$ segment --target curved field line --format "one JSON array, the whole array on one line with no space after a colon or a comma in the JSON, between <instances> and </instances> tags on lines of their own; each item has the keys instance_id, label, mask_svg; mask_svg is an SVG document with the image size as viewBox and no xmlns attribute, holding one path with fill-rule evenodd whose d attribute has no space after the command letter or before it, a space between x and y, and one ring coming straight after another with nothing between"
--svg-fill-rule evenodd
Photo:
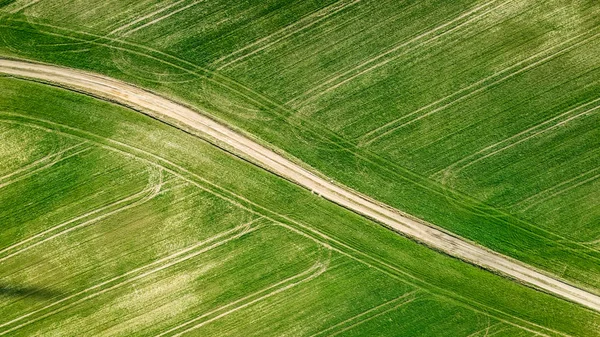
<instances>
[{"instance_id":1,"label":"curved field line","mask_svg":"<svg viewBox=\"0 0 600 337\"><path fill-rule=\"evenodd\" d=\"M598 31L590 36L587 31L568 39L558 44L545 49L531 56L495 73L427 105L391 121L366 133L358 138L361 146L367 146L381 138L385 137L399 129L440 111L463 100L517 75L532 69L553 59L575 48L592 40L600 34ZM538 60L535 59L559 47L559 49L545 56ZM435 108L425 113L421 113L431 108ZM408 118L418 114L415 118L409 119ZM444 104L436 108L433 107L443 103ZM584 39L577 41L578 39L585 36ZM530 60L535 62L527 64ZM577 42L569 45L573 41ZM560 48L566 45L566 48ZM407 122L401 122L407 119Z\"/></svg>"},{"instance_id":2,"label":"curved field line","mask_svg":"<svg viewBox=\"0 0 600 337\"><path fill-rule=\"evenodd\" d=\"M147 187L141 191L105 206L96 209L52 227L41 232L0 250L0 255L8 251L23 245L37 239L44 238L29 245L28 245L0 258L0 262L3 262L10 258L29 250L46 242L61 236L109 217L113 215L141 205L151 200L158 195L160 190L163 185L162 170L159 170L158 179L157 183L152 181L152 175L150 175ZM99 213L101 214L76 225L63 230L48 237L42 238L46 235L71 224ZM116 206L121 206L106 213L101 213L107 210ZM132 199L134 202L128 204Z\"/></svg>"},{"instance_id":3,"label":"curved field line","mask_svg":"<svg viewBox=\"0 0 600 337\"><path fill-rule=\"evenodd\" d=\"M477 13L481 10L490 5L497 0L492 0L483 4L471 9L444 23L402 42L388 50L376 56L362 62L352 68L330 78L324 82L314 86L309 90L286 102L286 105L295 105L299 100L301 104L312 101L321 96L356 78L382 66L411 51L419 48L425 44L435 40L463 27L489 13L507 4L513 0L509 0L493 7L483 10L482 13ZM459 24L445 31L442 30L458 22ZM437 33L438 31L442 31L440 34L427 38L430 35ZM336 83L334 83L348 75L350 76ZM398 50L402 50L399 54L394 54ZM390 58L383 59L391 54L393 54ZM359 70L367 65L367 69ZM465 22L460 21L466 18ZM410 46L417 41L417 44ZM401 49L405 47L409 47L403 50ZM376 62L382 59L384 61Z\"/></svg>"},{"instance_id":4,"label":"curved field line","mask_svg":"<svg viewBox=\"0 0 600 337\"><path fill-rule=\"evenodd\" d=\"M19 77L32 78L83 91L136 109L168 123L176 122L199 133L201 138L207 138L249 160L257 165L305 188L314 191L328 200L369 218L374 219L420 242L460 259L510 276L530 285L537 287L600 312L600 296L591 293L566 283L557 277L540 273L532 267L497 253L440 229L423 221L406 215L388 206L366 199L347 187L333 184L329 180L317 175L277 153L232 130L200 113L175 102L125 83L106 77L66 68L20 61L0 60L0 71Z\"/></svg>"},{"instance_id":5,"label":"curved field line","mask_svg":"<svg viewBox=\"0 0 600 337\"><path fill-rule=\"evenodd\" d=\"M415 299L415 296L411 296L417 292L416 290L404 294L394 299L385 302L353 316L341 322L337 323L314 334L309 337L314 337L322 335L345 325L357 319L361 319L365 316L364 320L360 320L357 324L362 323L374 318L380 315L396 309L401 306L407 304ZM336 331L328 336L333 336L347 330L352 327L356 325L356 324L352 324L344 329ZM385 311L379 311L384 307ZM375 314L372 316L368 316L373 313ZM387 307L392 306L392 309ZM401 304L397 302L402 301ZM406 298L410 296L410 298Z\"/></svg>"},{"instance_id":6,"label":"curved field line","mask_svg":"<svg viewBox=\"0 0 600 337\"><path fill-rule=\"evenodd\" d=\"M29 2L11 10L9 8L9 13L15 14L23 10L32 6L41 1L42 0L30 0ZM18 1L10 5L15 5L12 7L16 7L17 4L18 6Z\"/></svg>"},{"instance_id":7,"label":"curved field line","mask_svg":"<svg viewBox=\"0 0 600 337\"><path fill-rule=\"evenodd\" d=\"M215 309L158 334L156 337L161 337L166 335L175 336L180 336L242 309L285 291L294 287L300 284L308 282L324 273L328 268L331 258L331 250L327 249L327 256L324 262L321 258L317 261L307 270L278 282L258 291L237 300ZM216 314L215 317L207 318ZM178 330L182 331L176 332Z\"/></svg>"},{"instance_id":8,"label":"curved field line","mask_svg":"<svg viewBox=\"0 0 600 337\"><path fill-rule=\"evenodd\" d=\"M5 180L13 176L21 173L27 171L34 169L43 163L57 156L58 149L58 145L56 142L52 142L52 147L49 152L43 157L32 162L28 163L21 167L15 170L0 177L0 183Z\"/></svg>"},{"instance_id":9,"label":"curved field line","mask_svg":"<svg viewBox=\"0 0 600 337\"><path fill-rule=\"evenodd\" d=\"M51 167L58 163L78 155L91 149L91 147L86 147L80 150L73 152L69 153L69 151L81 146L84 145L85 142L70 147L62 150L52 155L51 156L52 160L50 162L40 166L39 165L26 167L23 171L17 173L24 173L14 178L4 182L0 183L0 189L30 177Z\"/></svg>"},{"instance_id":10,"label":"curved field line","mask_svg":"<svg viewBox=\"0 0 600 337\"><path fill-rule=\"evenodd\" d=\"M225 244L242 236L261 228L261 226L252 226L259 218L229 230L218 234L172 254L150 263L136 268L125 273L102 282L56 301L45 306L13 319L7 322L0 324L0 328L6 327L49 309L57 308L37 317L31 319L18 325L1 332L0 335L4 335L74 306L109 291L156 273L200 255ZM65 302L78 297L82 295L87 295L74 301L57 307L57 306Z\"/></svg>"},{"instance_id":11,"label":"curved field line","mask_svg":"<svg viewBox=\"0 0 600 337\"><path fill-rule=\"evenodd\" d=\"M4 113L5 117L20 117L31 121L29 126L60 133L65 136L94 142L99 146L139 160L150 164L159 165L166 171L198 188L251 213L272 221L276 224L282 225L277 218L296 226L295 231L320 243L325 247L376 270L394 279L417 288L421 288L425 285L439 294L457 300L460 305L478 313L493 317L499 321L524 330L536 333L540 332L516 323L502 317L509 317L514 320L528 325L566 337L573 337L564 333L526 320L462 296L421 279L408 272L385 261L346 244L319 231L311 226L295 220L286 215L280 214L257 204L190 171L162 157L116 140L99 136L87 131L41 119L22 115ZM342 248L332 247L333 244ZM284 225L288 228L293 228L292 226Z\"/></svg>"},{"instance_id":12,"label":"curved field line","mask_svg":"<svg viewBox=\"0 0 600 337\"><path fill-rule=\"evenodd\" d=\"M442 173L445 177L451 173L456 174L462 170L496 154L511 148L517 145L541 134L562 126L571 121L581 117L585 117L594 113L600 106L594 106L574 115L570 115L575 111L595 103L600 102L600 98L598 98L580 105L518 133L484 148L455 162L449 166L432 174L433 177ZM482 156L474 159L473 158L490 150L494 150ZM558 122L555 124L550 124L553 122ZM497 148L503 144L504 146ZM561 120L564 117L568 118ZM520 138L522 136L526 137Z\"/></svg>"},{"instance_id":13,"label":"curved field line","mask_svg":"<svg viewBox=\"0 0 600 337\"><path fill-rule=\"evenodd\" d=\"M338 5L339 0L334 3L326 7L316 11L302 18L298 21L284 27L279 30L268 35L231 53L216 60L214 64L219 65L215 68L218 71L238 62L278 43L293 35L306 29L355 4L362 0L348 0L344 3ZM267 40L267 43L251 51L234 58L234 56L243 52L248 49L261 44ZM276 37L274 40L269 41L272 37ZM300 27L295 28L296 25L300 25ZM283 35L277 37L276 36L283 33ZM312 21L311 20L316 17L316 20ZM303 23L306 21L310 21L305 24Z\"/></svg>"}]
</instances>

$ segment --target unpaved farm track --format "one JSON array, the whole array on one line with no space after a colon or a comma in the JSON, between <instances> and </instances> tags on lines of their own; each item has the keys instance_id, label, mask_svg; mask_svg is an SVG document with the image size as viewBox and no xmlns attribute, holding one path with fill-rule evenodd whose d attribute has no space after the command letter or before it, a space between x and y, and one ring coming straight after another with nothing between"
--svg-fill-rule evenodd
<instances>
[{"instance_id":1,"label":"unpaved farm track","mask_svg":"<svg viewBox=\"0 0 600 337\"><path fill-rule=\"evenodd\" d=\"M526 284L543 290L600 312L600 296L588 292L565 283L557 278L542 274L529 266L454 236L434 227L415 220L376 202L368 200L350 189L336 185L267 148L196 111L168 99L123 82L103 76L81 71L49 65L14 60L0 59L0 73L50 83L83 92L139 110L164 121L176 123L199 132L202 136L214 141L274 173L292 181L308 189L337 204L384 224L401 233L433 248L465 261L508 276Z\"/></svg>"}]
</instances>

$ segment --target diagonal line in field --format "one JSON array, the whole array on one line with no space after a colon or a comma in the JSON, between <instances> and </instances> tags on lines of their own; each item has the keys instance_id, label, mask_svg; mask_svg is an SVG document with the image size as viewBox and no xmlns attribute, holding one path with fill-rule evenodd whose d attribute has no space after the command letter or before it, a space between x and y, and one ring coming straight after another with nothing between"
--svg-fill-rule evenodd
<instances>
[{"instance_id":1,"label":"diagonal line in field","mask_svg":"<svg viewBox=\"0 0 600 337\"><path fill-rule=\"evenodd\" d=\"M425 106L391 121L366 133L358 138L361 146L367 146L399 129L447 108L472 96L517 75L532 69L549 61L575 48L592 40L600 34L598 32L581 40L576 40L589 34L589 32L585 32L568 39L558 44L545 49L529 57L495 73L461 89ZM535 59L555 49L559 49L538 60ZM434 109L423 114L420 113L431 108ZM408 118L415 115L419 115L409 120ZM575 40L575 43L568 45ZM406 118L409 121L403 122ZM440 104L441 106L433 108ZM529 64L526 63L535 61Z\"/></svg>"},{"instance_id":2,"label":"diagonal line in field","mask_svg":"<svg viewBox=\"0 0 600 337\"><path fill-rule=\"evenodd\" d=\"M156 15L161 13L177 5L182 2L187 1L185 0L180 0L173 3L163 7L146 15L140 17L126 24L114 29L107 34L108 35L113 35L127 29L132 26L140 22L155 16Z\"/></svg>"},{"instance_id":3,"label":"diagonal line in field","mask_svg":"<svg viewBox=\"0 0 600 337\"><path fill-rule=\"evenodd\" d=\"M530 332L539 333L543 336L550 337L530 328L514 322L515 321L566 337L572 337L567 334L523 319L452 292L419 278L408 272L387 262L337 240L308 225L263 207L196 174L160 156L110 138L106 138L84 130L41 119L23 115L3 113L8 117L16 117L28 119L30 123L20 123L28 126L56 132L77 139L83 139L94 142L99 146L148 163L160 166L166 171L202 190L258 216L263 217L287 228L292 228L296 232L311 238L325 247L376 270L400 282L422 289L424 283L439 294L458 300L461 305L475 312L493 317L498 320L507 324ZM288 225L284 225L274 218L279 218L298 227L294 228ZM495 313L514 319L512 321L493 314ZM152 157L152 161L148 159L142 156ZM332 247L333 243L339 247ZM9 119L5 121L13 121Z\"/></svg>"},{"instance_id":4,"label":"diagonal line in field","mask_svg":"<svg viewBox=\"0 0 600 337\"><path fill-rule=\"evenodd\" d=\"M525 207L520 211L522 212L526 211L543 202L549 199L551 199L563 193L565 193L573 189L588 183L596 180L596 179L600 178L600 174L597 174L593 176L568 187L563 189L560 189L551 194L541 198Z\"/></svg>"},{"instance_id":5,"label":"diagonal line in field","mask_svg":"<svg viewBox=\"0 0 600 337\"><path fill-rule=\"evenodd\" d=\"M454 174L473 165L478 162L517 145L541 134L562 126L569 122L578 118L587 116L596 112L600 106L594 106L584 111L571 116L572 113L593 104L600 102L600 97L591 101L584 103L558 115L546 120L527 129L486 147L453 163L453 164L436 172L431 175L432 177L443 173L446 176L455 169ZM493 151L474 159L473 158L486 152L493 149ZM567 119L560 120L565 117ZM504 146L497 148L503 144ZM551 123L558 122L555 124ZM519 137L526 136L523 138Z\"/></svg>"},{"instance_id":6,"label":"diagonal line in field","mask_svg":"<svg viewBox=\"0 0 600 337\"><path fill-rule=\"evenodd\" d=\"M138 31L139 30L159 22L169 17L185 10L191 7L199 4L205 1L203 0L199 0L201 1L196 1L183 7L177 9L157 18L144 24L133 29L127 31L122 34L122 36L124 36L132 34Z\"/></svg>"},{"instance_id":7,"label":"diagonal line in field","mask_svg":"<svg viewBox=\"0 0 600 337\"><path fill-rule=\"evenodd\" d=\"M161 337L166 335L175 336L179 336L194 330L244 308L278 294L294 287L300 284L308 282L324 273L327 269L329 265L331 257L331 249L326 249L328 255L324 262L320 259L316 262L307 270L278 282L256 292L218 308L217 308L163 332L159 333L156 337ZM176 331L184 328L184 330L177 332Z\"/></svg>"},{"instance_id":8,"label":"diagonal line in field","mask_svg":"<svg viewBox=\"0 0 600 337\"><path fill-rule=\"evenodd\" d=\"M15 14L36 4L42 0L32 0L27 3L20 6L9 11L11 14Z\"/></svg>"},{"instance_id":9,"label":"diagonal line in field","mask_svg":"<svg viewBox=\"0 0 600 337\"><path fill-rule=\"evenodd\" d=\"M0 183L3 181L8 179L14 176L22 173L26 171L29 171L35 168L49 160L54 158L59 152L58 147L58 142L52 142L52 147L45 156L34 161L26 164L15 170L0 177Z\"/></svg>"},{"instance_id":10,"label":"diagonal line in field","mask_svg":"<svg viewBox=\"0 0 600 337\"><path fill-rule=\"evenodd\" d=\"M2 183L0 183L0 189L17 182L25 179L33 175L51 167L61 162L70 158L78 155L91 149L91 147L85 147L82 149L74 152L70 152L70 151L79 147L85 143L80 143L58 152L52 155L52 160L48 163L41 166L30 166L25 169L30 169L27 171L21 171L17 173L23 173L12 179Z\"/></svg>"},{"instance_id":11,"label":"diagonal line in field","mask_svg":"<svg viewBox=\"0 0 600 337\"><path fill-rule=\"evenodd\" d=\"M540 198L544 198L549 193L560 191L564 188L569 188L570 184L578 180L587 176L592 173L594 173L600 169L600 167L595 167L574 177L570 179L561 182L551 187L541 191L524 199L512 206L517 208L524 204L526 204L533 200ZM597 177L597 175L591 177L593 178ZM587 181L590 178L586 178Z\"/></svg>"},{"instance_id":12,"label":"diagonal line in field","mask_svg":"<svg viewBox=\"0 0 600 337\"><path fill-rule=\"evenodd\" d=\"M409 304L417 299L415 296L413 296L394 306L393 307L377 313L371 316L366 317L344 328L329 335L331 337L336 336L347 331L367 322L379 317L390 312L394 311L403 306Z\"/></svg>"},{"instance_id":13,"label":"diagonal line in field","mask_svg":"<svg viewBox=\"0 0 600 337\"><path fill-rule=\"evenodd\" d=\"M318 332L309 337L316 337L324 334L348 324L355 320L359 319L363 319L364 316L366 316L364 320L357 322L359 324L367 321L371 317L376 317L374 316L368 316L370 314L375 313L375 315L383 314L389 311L394 310L400 306L406 304L415 299L414 294L418 291L416 290L401 295L398 297L378 305L333 325ZM327 336L333 336L347 330L356 324L353 324L340 331L337 331L332 334ZM384 309L384 312L379 310ZM397 302L402 301L401 304ZM406 298L410 296L410 298ZM388 307L392 306L392 308Z\"/></svg>"},{"instance_id":14,"label":"diagonal line in field","mask_svg":"<svg viewBox=\"0 0 600 337\"><path fill-rule=\"evenodd\" d=\"M321 96L356 78L382 66L411 51L419 48L426 43L436 40L454 31L463 27L511 1L509 0L487 9L481 13L477 13L481 10L491 5L496 0L492 0L461 14L453 19L400 43L392 48L372 58L368 59L348 70L329 79L322 83L317 85L300 95L286 102L286 105L295 105L299 100L303 104L307 102L312 101ZM446 31L442 30L466 18L466 20L451 28ZM401 49L401 52L385 59L388 55L393 54ZM440 34L430 37L428 36L443 31ZM359 70L367 65L367 69ZM478 14L470 17L474 13ZM351 75L344 79L342 78Z\"/></svg>"},{"instance_id":15,"label":"diagonal line in field","mask_svg":"<svg viewBox=\"0 0 600 337\"><path fill-rule=\"evenodd\" d=\"M112 278L54 302L4 323L0 324L0 328L6 327L49 309L56 308L38 317L33 318L25 322L1 332L0 335L4 335L57 313L117 288L156 273L183 262L223 245L244 235L261 228L261 226L251 226L261 218L257 218L245 224L240 225L230 230L225 231L165 257L129 271L121 275ZM58 307L56 306L73 299L76 300ZM86 296L77 299L81 294Z\"/></svg>"},{"instance_id":16,"label":"diagonal line in field","mask_svg":"<svg viewBox=\"0 0 600 337\"><path fill-rule=\"evenodd\" d=\"M216 60L215 64L223 63L216 68L216 70L221 70L231 65L240 61L276 44L297 33L309 28L314 25L347 8L360 2L362 0L354 0L341 4L337 2L313 13L292 24L288 25L277 31L252 43ZM253 50L232 59L231 58L253 47L269 40L274 37L277 37L275 39ZM316 17L318 18L312 22L311 20ZM294 26L301 25L297 28ZM277 35L282 35L278 37Z\"/></svg>"},{"instance_id":17,"label":"diagonal line in field","mask_svg":"<svg viewBox=\"0 0 600 337\"><path fill-rule=\"evenodd\" d=\"M97 222L113 215L138 206L143 204L151 200L157 196L164 183L162 180L162 170L159 170L159 182L153 182L150 175L147 187L141 191L110 204L96 209L57 225L50 228L12 245L0 250L0 255L8 251L16 248L38 239L42 239L32 244L28 245L0 258L0 263L5 261L10 258L20 254L44 243L73 231ZM99 213L101 214L83 222L54 234L43 239L48 234ZM116 205L118 207L106 213L101 213L107 210L114 208ZM132 200L134 201L128 204Z\"/></svg>"}]
</instances>

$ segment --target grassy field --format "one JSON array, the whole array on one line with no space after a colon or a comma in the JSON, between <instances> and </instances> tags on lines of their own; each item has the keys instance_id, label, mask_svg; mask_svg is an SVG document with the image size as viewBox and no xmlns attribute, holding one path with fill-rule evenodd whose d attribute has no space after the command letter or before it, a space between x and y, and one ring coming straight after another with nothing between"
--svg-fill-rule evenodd
<instances>
[{"instance_id":1,"label":"grassy field","mask_svg":"<svg viewBox=\"0 0 600 337\"><path fill-rule=\"evenodd\" d=\"M509 336L599 336L600 314L523 286L428 249L222 151L200 139L139 114L93 98L44 85L10 78L0 79L0 124L3 136L2 161L10 164L2 168L1 220L3 224L0 253L0 335L199 335L266 335L323 336L327 335L476 336L494 333Z\"/></svg>"},{"instance_id":2,"label":"grassy field","mask_svg":"<svg viewBox=\"0 0 600 337\"><path fill-rule=\"evenodd\" d=\"M488 247L548 271L598 294L600 287L598 212L599 141L597 124L598 5L590 1L506 1L400 2L390 1L262 2L134 1L68 2L43 0L4 2L0 24L0 52L4 55L59 64L100 72L149 88L212 113L214 117L279 148L333 178L368 195Z\"/></svg>"},{"instance_id":3,"label":"grassy field","mask_svg":"<svg viewBox=\"0 0 600 337\"><path fill-rule=\"evenodd\" d=\"M84 1L21 0L0 2L0 55L54 63L111 75L211 112L214 117L271 144L348 186L460 235L600 293L599 164L600 134L598 114L599 5L592 1L380 1L262 1L258 2L144 1ZM202 142L124 110L78 95L10 79L1 79L0 214L4 229L0 235L1 284L3 332L31 322L14 333L113 335L175 333L190 330L199 335L280 334L292 324L291 335L378 335L437 336L532 335L531 330L547 335L598 335L599 316L524 288L428 250L228 156ZM170 256L196 244L201 245L179 256Z\"/></svg>"}]
</instances>

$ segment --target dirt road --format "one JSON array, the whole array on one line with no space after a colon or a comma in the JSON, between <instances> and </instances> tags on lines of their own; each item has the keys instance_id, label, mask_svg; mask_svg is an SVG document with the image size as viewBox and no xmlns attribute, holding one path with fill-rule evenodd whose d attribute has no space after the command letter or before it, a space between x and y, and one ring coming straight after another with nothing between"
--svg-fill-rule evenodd
<instances>
[{"instance_id":1,"label":"dirt road","mask_svg":"<svg viewBox=\"0 0 600 337\"><path fill-rule=\"evenodd\" d=\"M0 73L47 82L84 92L131 107L159 118L177 122L193 129L235 151L242 156L281 176L285 177L331 201L384 224L409 237L450 255L487 269L499 272L517 280L600 312L600 297L565 283L558 279L539 273L529 266L481 247L433 227L412 219L372 201L366 199L349 189L334 184L305 169L271 150L216 122L198 112L165 98L120 81L99 75L61 67L11 60L0 59Z\"/></svg>"}]
</instances>

